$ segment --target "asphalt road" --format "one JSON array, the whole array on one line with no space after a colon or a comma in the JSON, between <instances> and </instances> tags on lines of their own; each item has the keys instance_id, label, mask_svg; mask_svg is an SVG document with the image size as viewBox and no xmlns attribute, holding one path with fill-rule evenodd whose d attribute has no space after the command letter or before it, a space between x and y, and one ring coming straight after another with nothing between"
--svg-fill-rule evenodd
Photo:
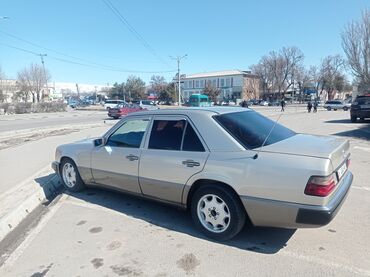
<instances>
[{"instance_id":1,"label":"asphalt road","mask_svg":"<svg viewBox=\"0 0 370 277\"><path fill-rule=\"evenodd\" d=\"M24 236L24 240L0 269L0 276L208 276L370 276L370 170L370 122L354 124L349 121L349 113L341 111L333 112L321 111L316 114L309 114L301 110L288 109L281 117L278 108L256 108L263 113L298 132L339 136L350 140L352 159L350 169L355 177L349 196L335 219L327 226L316 229L303 229L293 230L247 227L233 240L223 243L211 241L203 236L193 227L189 214L171 207L126 195L107 191L90 189L81 193L65 194L51 205L36 227Z\"/></svg>"},{"instance_id":2,"label":"asphalt road","mask_svg":"<svg viewBox=\"0 0 370 277\"><path fill-rule=\"evenodd\" d=\"M3 132L16 131L29 129L44 128L56 128L60 126L73 125L78 125L86 123L90 123L107 119L107 112L103 111L88 111L70 110L66 112L32 114L12 115L0 116L0 133Z\"/></svg>"}]
</instances>

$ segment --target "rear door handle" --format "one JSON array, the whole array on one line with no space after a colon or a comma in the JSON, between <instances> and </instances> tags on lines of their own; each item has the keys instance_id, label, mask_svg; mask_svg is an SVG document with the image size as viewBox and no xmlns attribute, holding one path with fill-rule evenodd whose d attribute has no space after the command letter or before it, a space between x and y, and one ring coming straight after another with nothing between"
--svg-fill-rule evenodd
<instances>
[{"instance_id":1,"label":"rear door handle","mask_svg":"<svg viewBox=\"0 0 370 277\"><path fill-rule=\"evenodd\" d=\"M182 161L182 164L187 166L188 167L200 166L200 163L192 160L184 160L186 161Z\"/></svg>"},{"instance_id":2,"label":"rear door handle","mask_svg":"<svg viewBox=\"0 0 370 277\"><path fill-rule=\"evenodd\" d=\"M127 155L126 158L131 161L139 160L139 157L135 155L131 154L129 155Z\"/></svg>"}]
</instances>

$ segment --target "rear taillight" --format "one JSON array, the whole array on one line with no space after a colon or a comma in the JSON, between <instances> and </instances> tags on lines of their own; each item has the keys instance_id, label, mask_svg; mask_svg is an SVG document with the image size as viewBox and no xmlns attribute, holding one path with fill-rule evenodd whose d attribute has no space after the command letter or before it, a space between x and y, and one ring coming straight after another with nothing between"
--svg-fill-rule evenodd
<instances>
[{"instance_id":1,"label":"rear taillight","mask_svg":"<svg viewBox=\"0 0 370 277\"><path fill-rule=\"evenodd\" d=\"M335 175L331 175L326 177L316 176L312 176L309 180L306 186L304 193L307 195L317 196L321 197L325 197L329 195L334 189L336 185Z\"/></svg>"},{"instance_id":2,"label":"rear taillight","mask_svg":"<svg viewBox=\"0 0 370 277\"><path fill-rule=\"evenodd\" d=\"M347 166L348 169L351 163L351 159L349 157L346 162Z\"/></svg>"}]
</instances>

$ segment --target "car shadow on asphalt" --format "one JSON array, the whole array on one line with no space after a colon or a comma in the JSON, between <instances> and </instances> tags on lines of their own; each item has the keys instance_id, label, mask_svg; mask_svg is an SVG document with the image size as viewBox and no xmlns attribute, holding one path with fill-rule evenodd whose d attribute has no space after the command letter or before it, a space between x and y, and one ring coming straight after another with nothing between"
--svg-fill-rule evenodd
<instances>
[{"instance_id":1,"label":"car shadow on asphalt","mask_svg":"<svg viewBox=\"0 0 370 277\"><path fill-rule=\"evenodd\" d=\"M364 125L359 128L354 129L346 131L335 133L332 134L332 135L344 137L361 139L366 140L370 140L370 125Z\"/></svg>"},{"instance_id":2,"label":"car shadow on asphalt","mask_svg":"<svg viewBox=\"0 0 370 277\"><path fill-rule=\"evenodd\" d=\"M244 228L236 237L231 240L224 242L213 241L206 237L199 231L194 226L189 212L182 209L151 200L143 199L139 197L107 190L103 189L90 188L82 192L78 193L65 192L78 199L110 209L132 217L140 219L157 226L193 236L202 239L248 251L265 254L274 254L286 246L288 241L292 237L296 230L292 229L268 228L261 228L253 227L248 223Z\"/></svg>"},{"instance_id":3,"label":"car shadow on asphalt","mask_svg":"<svg viewBox=\"0 0 370 277\"><path fill-rule=\"evenodd\" d=\"M349 119L339 119L335 120L328 120L323 123L347 123L351 124L362 123L370 123L370 120L366 119L362 121L362 120L355 122L357 123L351 122L351 120Z\"/></svg>"}]
</instances>

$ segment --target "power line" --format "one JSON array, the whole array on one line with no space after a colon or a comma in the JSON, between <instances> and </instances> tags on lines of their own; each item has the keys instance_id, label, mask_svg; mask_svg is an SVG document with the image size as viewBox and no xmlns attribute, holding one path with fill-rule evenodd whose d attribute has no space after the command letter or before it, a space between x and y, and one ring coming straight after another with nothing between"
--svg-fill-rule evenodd
<instances>
[{"instance_id":1,"label":"power line","mask_svg":"<svg viewBox=\"0 0 370 277\"><path fill-rule=\"evenodd\" d=\"M110 9L125 26L150 53L156 57L167 66L171 66L161 57L157 54L157 53L150 45L140 34L128 21L121 13L112 3L110 0L102 0L105 5Z\"/></svg>"},{"instance_id":2,"label":"power line","mask_svg":"<svg viewBox=\"0 0 370 277\"><path fill-rule=\"evenodd\" d=\"M85 64L90 64L99 67L103 67L108 70L109 68L113 71L119 71L126 72L124 71L135 73L143 73L145 72L136 71L136 72L124 69L122 69L107 65L94 62L84 59L67 54L64 53L41 45L22 38L18 36L0 30L0 33L26 43L35 47L52 52L61 56L62 56L73 59L83 62L83 65L82 63L72 62L75 64L86 66L88 66ZM153 73L164 73L173 72L176 70L169 70L167 71L157 71ZM65 61L67 60L61 59L58 60L66 62Z\"/></svg>"},{"instance_id":3,"label":"power line","mask_svg":"<svg viewBox=\"0 0 370 277\"><path fill-rule=\"evenodd\" d=\"M167 73L175 72L174 70L166 71L149 71L135 70L131 70L116 68L111 67L107 66L102 66L94 65L78 62L73 61L52 56L48 55L48 58L62 62L92 68L118 72L127 73L141 73L145 74L146 73L150 74ZM31 54L38 56L40 55L40 54L33 51L18 47L0 42L0 46L1 45L14 49Z\"/></svg>"}]
</instances>

